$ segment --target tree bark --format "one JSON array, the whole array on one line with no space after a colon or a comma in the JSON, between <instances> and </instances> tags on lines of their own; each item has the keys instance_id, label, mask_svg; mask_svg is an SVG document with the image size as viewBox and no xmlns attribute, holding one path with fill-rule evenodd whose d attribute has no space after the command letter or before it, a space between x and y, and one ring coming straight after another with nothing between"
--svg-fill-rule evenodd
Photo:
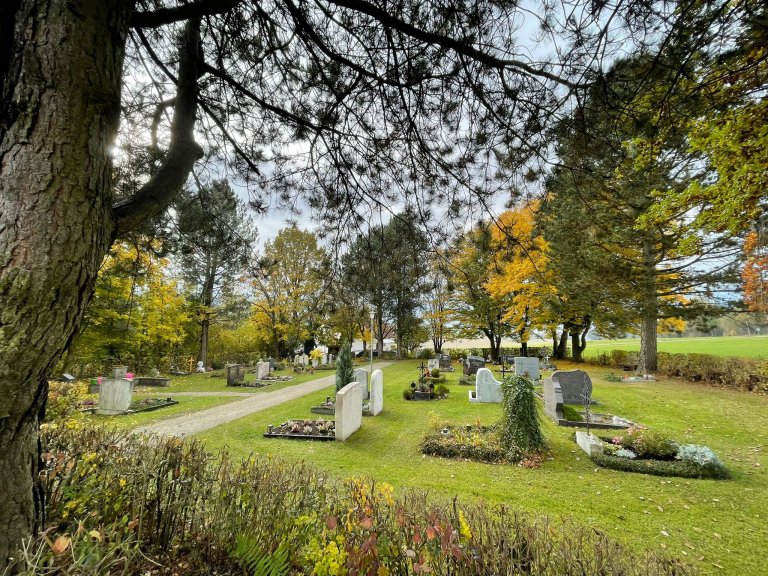
<instances>
[{"instance_id":1,"label":"tree bark","mask_svg":"<svg viewBox=\"0 0 768 576\"><path fill-rule=\"evenodd\" d=\"M44 413L49 373L72 340L92 292L98 270L118 230L126 231L165 208L186 179L201 151L192 138L196 114L200 22L188 22L179 61L178 88L169 151L160 168L134 198L113 209L111 157L119 120L122 65L133 0L14 0L4 8L1 25L3 54L0 58L0 290L0 484L5 491L0 503L0 571L26 538L34 536L43 512L42 496L36 485L39 468L38 427Z\"/></svg>"},{"instance_id":2,"label":"tree bark","mask_svg":"<svg viewBox=\"0 0 768 576\"><path fill-rule=\"evenodd\" d=\"M657 334L658 312L655 257L655 249L651 240L645 239L642 246L643 252L643 264L641 284L643 290L641 306L641 320L640 349L638 365L638 372L645 374L655 372L657 368Z\"/></svg>"},{"instance_id":3,"label":"tree bark","mask_svg":"<svg viewBox=\"0 0 768 576\"><path fill-rule=\"evenodd\" d=\"M25 538L35 534L42 512L41 494L35 487L38 470L38 426L44 410L48 376L75 332L93 288L98 268L112 240L115 227L111 209L111 151L118 125L123 54L132 2L125 0L104 0L99 2L54 0L20 2L11 17L14 24L10 56L2 62L2 91L0 95L0 331L0 484L5 492L0 502L0 572ZM9 33L9 22L5 22L2 33Z\"/></svg>"}]
</instances>

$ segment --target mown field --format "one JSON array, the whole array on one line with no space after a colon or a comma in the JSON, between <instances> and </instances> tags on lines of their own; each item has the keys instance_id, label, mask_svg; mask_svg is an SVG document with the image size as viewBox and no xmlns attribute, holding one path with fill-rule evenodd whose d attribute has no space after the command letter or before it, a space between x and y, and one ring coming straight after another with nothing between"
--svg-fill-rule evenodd
<instances>
[{"instance_id":1,"label":"mown field","mask_svg":"<svg viewBox=\"0 0 768 576\"><path fill-rule=\"evenodd\" d=\"M309 408L327 395L324 391L212 429L199 436L213 451L225 446L242 457L252 452L306 460L340 478L367 475L401 489L427 489L434 497L505 503L513 509L560 518L567 517L607 533L635 549L662 551L690 562L703 574L766 574L762 548L768 537L768 483L765 453L768 424L768 397L717 389L665 379L655 382L611 383L604 380L609 370L586 365L594 383L594 397L600 401L599 411L620 415L665 433L681 442L708 445L726 462L734 477L726 481L680 479L619 472L596 467L572 442L572 431L543 421L549 445L548 455L541 468L531 469L510 465L494 465L427 457L420 454L419 443L431 424L446 422L491 424L500 418L500 406L469 404L466 387L456 384L456 374L449 377L450 398L426 403L404 401L402 391L418 374L416 361L403 361L385 369L385 411L376 418L365 418L361 430L344 443L310 443L301 441L266 439L262 435L268 424L277 424L292 418L311 418Z\"/></svg>"},{"instance_id":2,"label":"mown field","mask_svg":"<svg viewBox=\"0 0 768 576\"><path fill-rule=\"evenodd\" d=\"M768 335L747 337L743 336L672 338L658 338L658 348L659 352L676 353L682 353L709 354L719 356L768 359ZM622 350L639 351L641 340L637 339L601 340L589 341L584 353L587 358L596 356L600 352L613 349Z\"/></svg>"}]
</instances>

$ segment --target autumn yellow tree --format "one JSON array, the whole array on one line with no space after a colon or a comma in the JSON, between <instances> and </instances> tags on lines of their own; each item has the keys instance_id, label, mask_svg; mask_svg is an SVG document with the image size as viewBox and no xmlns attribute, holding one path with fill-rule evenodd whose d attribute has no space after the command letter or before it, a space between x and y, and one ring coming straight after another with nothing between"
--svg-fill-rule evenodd
<instances>
[{"instance_id":1,"label":"autumn yellow tree","mask_svg":"<svg viewBox=\"0 0 768 576\"><path fill-rule=\"evenodd\" d=\"M103 371L114 363L123 363L138 371L151 367L167 368L179 352L187 333L192 327L190 308L178 281L167 275L168 260L157 255L160 249L159 241L143 237L137 237L130 241L120 242L114 245L105 259L100 270L93 299L86 311L86 320L67 357L66 365L81 370L90 365L92 370Z\"/></svg>"},{"instance_id":2,"label":"autumn yellow tree","mask_svg":"<svg viewBox=\"0 0 768 576\"><path fill-rule=\"evenodd\" d=\"M544 327L548 322L544 303L555 296L555 290L547 274L547 246L544 238L535 231L535 220L539 202L532 201L512 210L502 213L490 228L492 253L495 257L489 262L490 270L486 287L490 295L505 303L502 315L503 320L510 325L512 331L521 344L523 355L527 355L527 346L530 336L531 330Z\"/></svg>"},{"instance_id":3,"label":"autumn yellow tree","mask_svg":"<svg viewBox=\"0 0 768 576\"><path fill-rule=\"evenodd\" d=\"M258 260L254 278L252 283L255 295L252 320L260 331L262 340L268 343L268 352L277 358L286 355L312 335L328 284L325 272L329 269L327 255L318 245L315 235L294 225L280 231L274 240L266 243L261 256Z\"/></svg>"}]
</instances>

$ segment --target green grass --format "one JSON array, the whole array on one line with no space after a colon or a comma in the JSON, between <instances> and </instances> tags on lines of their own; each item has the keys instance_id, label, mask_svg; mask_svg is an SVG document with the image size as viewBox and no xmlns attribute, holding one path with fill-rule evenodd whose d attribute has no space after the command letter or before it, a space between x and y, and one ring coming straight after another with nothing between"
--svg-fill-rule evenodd
<instances>
[{"instance_id":1,"label":"green grass","mask_svg":"<svg viewBox=\"0 0 768 576\"><path fill-rule=\"evenodd\" d=\"M611 370L588 367L594 383L594 397L600 401L599 412L618 414L664 432L680 442L708 444L725 462L733 474L733 480L723 481L652 477L598 468L571 442L572 429L559 428L547 420L543 423L551 454L540 469L456 461L422 456L418 446L431 421L490 424L500 419L501 406L468 403L467 387L456 385L457 373L447 375L452 396L445 400L426 402L403 401L401 392L418 374L416 362L408 361L385 368L385 408L380 417L364 418L362 428L345 443L316 443L262 438L266 426L297 417L314 417L308 409L325 398L325 391L270 409L208 431L199 436L213 450L227 444L235 454L262 453L307 460L339 477L368 475L402 489L420 487L440 497L459 496L461 500L482 499L526 511L571 518L605 532L635 548L663 551L691 562L704 574L763 574L762 548L768 536L768 483L764 453L768 423L768 397L703 387L669 380L632 383L607 383L604 378ZM576 367L559 362L561 370Z\"/></svg>"},{"instance_id":2,"label":"green grass","mask_svg":"<svg viewBox=\"0 0 768 576\"><path fill-rule=\"evenodd\" d=\"M757 358L768 359L768 336L755 336L747 337L726 336L726 337L658 338L658 351L670 353L688 353L707 354L726 357ZM589 341L584 352L585 357L595 357L600 352L616 349L621 350L639 351L640 345L640 339L605 340Z\"/></svg>"},{"instance_id":3,"label":"green grass","mask_svg":"<svg viewBox=\"0 0 768 576\"><path fill-rule=\"evenodd\" d=\"M196 412L243 399L235 396L224 397L208 396L193 397L185 396L174 398L180 402L178 404L154 410L119 416L107 416L91 414L86 417L89 421L98 425L104 425L120 429L129 429L150 424L171 418ZM140 400L151 396L140 394L135 394L132 399ZM150 397L157 397L155 394Z\"/></svg>"},{"instance_id":4,"label":"green grass","mask_svg":"<svg viewBox=\"0 0 768 576\"><path fill-rule=\"evenodd\" d=\"M295 373L290 369L272 373L277 376L284 375L294 376L294 380L286 382L274 382L264 388L244 387L226 387L226 371L206 374L191 374L187 376L170 376L171 381L169 386L163 388L145 387L141 390L147 392L156 392L162 394L167 393L171 394L179 392L228 392L261 393L272 391L288 386L301 383L334 374L331 370L315 371L314 375L307 372ZM255 375L250 368L246 373L245 381L249 383L255 382Z\"/></svg>"}]
</instances>

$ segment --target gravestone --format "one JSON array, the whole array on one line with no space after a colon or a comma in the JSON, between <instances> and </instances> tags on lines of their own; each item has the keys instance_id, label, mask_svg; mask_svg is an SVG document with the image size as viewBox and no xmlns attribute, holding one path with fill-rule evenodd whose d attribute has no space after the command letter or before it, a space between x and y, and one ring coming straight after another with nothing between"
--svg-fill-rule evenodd
<instances>
[{"instance_id":1,"label":"gravestone","mask_svg":"<svg viewBox=\"0 0 768 576\"><path fill-rule=\"evenodd\" d=\"M362 422L362 406L363 402L361 386L359 382L351 382L337 392L335 404L335 434L336 440L343 441L359 429Z\"/></svg>"},{"instance_id":2,"label":"gravestone","mask_svg":"<svg viewBox=\"0 0 768 576\"><path fill-rule=\"evenodd\" d=\"M447 354L440 354L438 357L440 371L454 371L451 363L451 356Z\"/></svg>"},{"instance_id":3,"label":"gravestone","mask_svg":"<svg viewBox=\"0 0 768 576\"><path fill-rule=\"evenodd\" d=\"M106 415L113 415L122 414L127 411L130 406L131 402L133 387L133 382L127 378L121 377L120 378L106 379L102 380L99 391L99 407L96 411L97 414ZM124 374L124 372L116 370L116 373L119 372Z\"/></svg>"},{"instance_id":4,"label":"gravestone","mask_svg":"<svg viewBox=\"0 0 768 576\"><path fill-rule=\"evenodd\" d=\"M260 380L269 375L270 367L269 362L263 362L259 361L256 366L256 380Z\"/></svg>"},{"instance_id":5,"label":"gravestone","mask_svg":"<svg viewBox=\"0 0 768 576\"><path fill-rule=\"evenodd\" d=\"M436 359L428 359L427 366L428 370L431 371L435 369L439 369L439 359L435 358Z\"/></svg>"},{"instance_id":6,"label":"gravestone","mask_svg":"<svg viewBox=\"0 0 768 576\"><path fill-rule=\"evenodd\" d=\"M495 379L492 372L486 368L481 368L477 371L476 378L476 389L469 391L469 398L470 402L483 403L502 403L502 398L501 383Z\"/></svg>"},{"instance_id":7,"label":"gravestone","mask_svg":"<svg viewBox=\"0 0 768 576\"><path fill-rule=\"evenodd\" d=\"M126 366L117 366L113 368L113 378L115 379L119 379L126 378L127 374L128 367Z\"/></svg>"},{"instance_id":8,"label":"gravestone","mask_svg":"<svg viewBox=\"0 0 768 576\"><path fill-rule=\"evenodd\" d=\"M356 368L353 372L354 377L355 381L361 385L361 391L363 400L369 400L368 379L368 370L361 368Z\"/></svg>"},{"instance_id":9,"label":"gravestone","mask_svg":"<svg viewBox=\"0 0 768 576\"><path fill-rule=\"evenodd\" d=\"M301 361L301 356L299 355L295 355L293 365L294 363L294 367L298 367L300 365Z\"/></svg>"},{"instance_id":10,"label":"gravestone","mask_svg":"<svg viewBox=\"0 0 768 576\"><path fill-rule=\"evenodd\" d=\"M301 363L303 366L307 366L309 363L309 359L308 355L304 354L301 358Z\"/></svg>"},{"instance_id":11,"label":"gravestone","mask_svg":"<svg viewBox=\"0 0 768 576\"><path fill-rule=\"evenodd\" d=\"M312 359L311 362L311 364L313 368L317 368L319 365L319 361L316 359Z\"/></svg>"},{"instance_id":12,"label":"gravestone","mask_svg":"<svg viewBox=\"0 0 768 576\"><path fill-rule=\"evenodd\" d=\"M328 364L333 365L335 360L335 358L333 354L329 354L328 357Z\"/></svg>"},{"instance_id":13,"label":"gravestone","mask_svg":"<svg viewBox=\"0 0 768 576\"><path fill-rule=\"evenodd\" d=\"M562 395L562 402L565 404L584 405L584 392L591 400L592 387L592 383L587 373L581 370L572 370L570 371L556 371L551 375L550 379L558 384Z\"/></svg>"},{"instance_id":14,"label":"gravestone","mask_svg":"<svg viewBox=\"0 0 768 576\"><path fill-rule=\"evenodd\" d=\"M561 387L558 381L551 378L546 378L543 385L544 407L545 413L548 415L557 423L565 420L563 412L563 397Z\"/></svg>"},{"instance_id":15,"label":"gravestone","mask_svg":"<svg viewBox=\"0 0 768 576\"><path fill-rule=\"evenodd\" d=\"M540 376L539 359L534 357L515 357L514 362L515 374L519 376L522 375L527 377L532 380L538 380Z\"/></svg>"},{"instance_id":16,"label":"gravestone","mask_svg":"<svg viewBox=\"0 0 768 576\"><path fill-rule=\"evenodd\" d=\"M484 358L477 356L469 356L464 360L463 367L463 375L475 375L480 368L484 368L486 363Z\"/></svg>"},{"instance_id":17,"label":"gravestone","mask_svg":"<svg viewBox=\"0 0 768 576\"><path fill-rule=\"evenodd\" d=\"M381 370L375 370L372 375L371 380L369 410L372 416L375 416L383 410L383 374Z\"/></svg>"},{"instance_id":18,"label":"gravestone","mask_svg":"<svg viewBox=\"0 0 768 576\"><path fill-rule=\"evenodd\" d=\"M273 358L271 357L269 358L268 359L269 367L269 371L271 372L275 370L276 362L277 361Z\"/></svg>"},{"instance_id":19,"label":"gravestone","mask_svg":"<svg viewBox=\"0 0 768 576\"><path fill-rule=\"evenodd\" d=\"M245 366L238 364L234 364L227 367L227 386L237 386L243 384L245 380Z\"/></svg>"},{"instance_id":20,"label":"gravestone","mask_svg":"<svg viewBox=\"0 0 768 576\"><path fill-rule=\"evenodd\" d=\"M65 382L70 383L75 381L76 379L74 376L68 373L63 373L59 380L62 382Z\"/></svg>"}]
</instances>

